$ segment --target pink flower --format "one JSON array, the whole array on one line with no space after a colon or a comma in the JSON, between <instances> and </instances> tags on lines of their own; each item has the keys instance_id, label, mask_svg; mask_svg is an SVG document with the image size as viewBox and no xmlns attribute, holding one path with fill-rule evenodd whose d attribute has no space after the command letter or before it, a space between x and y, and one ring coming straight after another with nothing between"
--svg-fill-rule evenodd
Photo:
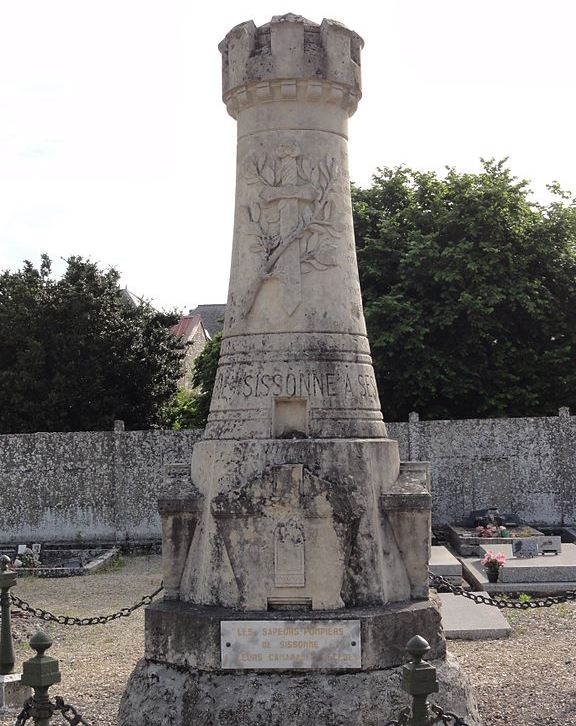
<instances>
[{"instance_id":1,"label":"pink flower","mask_svg":"<svg viewBox=\"0 0 576 726\"><path fill-rule=\"evenodd\" d=\"M487 551L484 557L481 561L481 564L485 566L489 570L498 570L505 565L505 557L503 553L499 553L495 556L492 550L487 550Z\"/></svg>"}]
</instances>

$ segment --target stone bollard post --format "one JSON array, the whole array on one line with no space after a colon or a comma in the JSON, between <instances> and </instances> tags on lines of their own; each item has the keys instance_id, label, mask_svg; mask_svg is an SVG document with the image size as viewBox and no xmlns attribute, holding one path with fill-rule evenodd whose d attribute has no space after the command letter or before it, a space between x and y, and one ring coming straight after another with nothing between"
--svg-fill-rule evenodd
<instances>
[{"instance_id":1,"label":"stone bollard post","mask_svg":"<svg viewBox=\"0 0 576 726\"><path fill-rule=\"evenodd\" d=\"M13 672L15 661L15 656L13 647L10 610L10 590L16 583L16 573L8 569L10 562L10 558L4 554L0 559L0 596L1 618L0 645L0 675L6 675Z\"/></svg>"},{"instance_id":2,"label":"stone bollard post","mask_svg":"<svg viewBox=\"0 0 576 726\"><path fill-rule=\"evenodd\" d=\"M37 631L30 640L30 645L37 654L23 663L23 669L22 682L34 689L31 713L35 726L49 726L53 710L50 704L48 692L49 687L61 681L61 675L59 669L59 661L52 657L45 655L45 651L52 646L52 639L44 631Z\"/></svg>"},{"instance_id":3,"label":"stone bollard post","mask_svg":"<svg viewBox=\"0 0 576 726\"><path fill-rule=\"evenodd\" d=\"M435 722L435 716L432 712L427 699L430 694L438 692L439 688L436 673L436 668L422 659L430 649L428 642L420 636L417 635L410 639L407 645L407 650L412 657L412 661L402 667L402 688L413 697L411 726L428 726Z\"/></svg>"}]
</instances>

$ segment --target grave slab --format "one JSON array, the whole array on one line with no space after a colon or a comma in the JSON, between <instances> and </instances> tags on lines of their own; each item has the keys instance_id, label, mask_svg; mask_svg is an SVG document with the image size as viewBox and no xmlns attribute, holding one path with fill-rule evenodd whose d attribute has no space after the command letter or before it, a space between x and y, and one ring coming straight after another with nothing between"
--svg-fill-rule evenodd
<instances>
[{"instance_id":1,"label":"grave slab","mask_svg":"<svg viewBox=\"0 0 576 726\"><path fill-rule=\"evenodd\" d=\"M511 627L500 611L495 607L488 605L479 605L466 598L448 593L443 593L438 596L442 602L441 612L445 638L450 639L464 639L468 640L491 639L499 639L509 637L511 633Z\"/></svg>"},{"instance_id":2,"label":"grave slab","mask_svg":"<svg viewBox=\"0 0 576 726\"><path fill-rule=\"evenodd\" d=\"M568 543L562 545L562 552L556 555L540 555L532 558L521 559L512 557L512 545L500 545L492 551L504 553L506 560L506 565L502 568L498 583L488 583L485 570L479 558L460 558L464 571L466 579L476 586L488 592L555 592L569 590L576 588L576 545Z\"/></svg>"},{"instance_id":3,"label":"grave slab","mask_svg":"<svg viewBox=\"0 0 576 726\"><path fill-rule=\"evenodd\" d=\"M459 560L444 546L432 546L429 566L429 570L435 575L443 577L456 584L460 584L462 577L462 566Z\"/></svg>"}]
</instances>

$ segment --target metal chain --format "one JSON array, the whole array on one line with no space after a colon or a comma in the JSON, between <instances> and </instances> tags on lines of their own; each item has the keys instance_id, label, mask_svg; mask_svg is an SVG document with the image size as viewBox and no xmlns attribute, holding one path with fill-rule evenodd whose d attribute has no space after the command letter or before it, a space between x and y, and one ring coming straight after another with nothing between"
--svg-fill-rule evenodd
<instances>
[{"instance_id":1,"label":"metal chain","mask_svg":"<svg viewBox=\"0 0 576 726\"><path fill-rule=\"evenodd\" d=\"M136 603L130 607L125 607L112 614L83 618L60 615L60 616L55 615L49 611L41 608L35 607L10 592L10 597L14 606L42 620L57 623L61 625L71 625L88 626L100 624L105 624L117 619L124 617L129 617L134 612L143 606L151 604L154 599L159 593L163 591L163 583L153 593L144 596Z\"/></svg>"},{"instance_id":2,"label":"metal chain","mask_svg":"<svg viewBox=\"0 0 576 726\"><path fill-rule=\"evenodd\" d=\"M53 712L60 712L65 721L74 726L91 726L87 721L86 722L74 706L65 703L63 698L57 695L51 705Z\"/></svg>"},{"instance_id":3,"label":"metal chain","mask_svg":"<svg viewBox=\"0 0 576 726\"><path fill-rule=\"evenodd\" d=\"M74 706L65 703L63 697L56 696L53 702L49 702L46 704L51 710L53 715L59 711L66 722L75 726L91 726L88 722L84 720L81 715ZM25 703L23 709L18 715L14 726L23 726L33 717L34 701L32 696Z\"/></svg>"},{"instance_id":4,"label":"metal chain","mask_svg":"<svg viewBox=\"0 0 576 726\"><path fill-rule=\"evenodd\" d=\"M32 717L33 702L31 697L25 701L22 711L18 715L16 719L15 726L24 726L28 720Z\"/></svg>"},{"instance_id":5,"label":"metal chain","mask_svg":"<svg viewBox=\"0 0 576 726\"><path fill-rule=\"evenodd\" d=\"M558 595L553 595L538 599L526 601L498 598L493 598L466 590L461 586L452 585L448 580L441 576L429 573L429 579L430 585L443 591L449 591L455 595L462 596L473 601L477 604L484 604L503 609L507 608L524 610L542 607L550 607L554 605L571 601L576 601L576 590L571 590Z\"/></svg>"},{"instance_id":6,"label":"metal chain","mask_svg":"<svg viewBox=\"0 0 576 726\"><path fill-rule=\"evenodd\" d=\"M442 724L448 726L453 722L453 726L468 726L460 717L455 714L451 712L444 712L443 709L435 705L431 705L431 710L435 713L436 717L435 721L431 723Z\"/></svg>"},{"instance_id":7,"label":"metal chain","mask_svg":"<svg viewBox=\"0 0 576 726\"><path fill-rule=\"evenodd\" d=\"M444 712L443 709L435 705L430 705L430 708L435 717L433 721L429 722L429 726L434 726L434 724L441 724L444 726L450 726L451 723L454 726L469 726L458 716L451 712ZM387 722L383 726L411 726L412 722L411 708L406 708L399 714L398 718Z\"/></svg>"}]
</instances>

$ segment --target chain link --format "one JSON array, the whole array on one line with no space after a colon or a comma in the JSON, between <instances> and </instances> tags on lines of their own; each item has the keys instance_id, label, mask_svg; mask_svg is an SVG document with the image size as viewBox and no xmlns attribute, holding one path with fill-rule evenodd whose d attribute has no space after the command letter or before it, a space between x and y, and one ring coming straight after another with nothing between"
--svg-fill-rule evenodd
<instances>
[{"instance_id":1,"label":"chain link","mask_svg":"<svg viewBox=\"0 0 576 726\"><path fill-rule=\"evenodd\" d=\"M547 607L571 601L576 601L576 590L570 590L558 595L553 595L538 599L525 601L490 597L466 590L461 586L452 585L448 580L441 576L429 572L429 581L431 586L442 591L449 591L455 595L462 596L473 601L477 604L484 604L503 609L507 608L524 610L542 607Z\"/></svg>"},{"instance_id":2,"label":"chain link","mask_svg":"<svg viewBox=\"0 0 576 726\"><path fill-rule=\"evenodd\" d=\"M462 719L462 718L451 712L444 712L443 709L435 705L431 705L431 709L437 717L433 723L442 724L448 726L453 722L453 726L468 726Z\"/></svg>"},{"instance_id":3,"label":"chain link","mask_svg":"<svg viewBox=\"0 0 576 726\"><path fill-rule=\"evenodd\" d=\"M84 720L82 716L74 706L65 703L63 697L56 696L53 702L51 701L46 704L47 709L50 709L53 715L59 712L65 721L73 726L91 726L88 722ZM25 703L23 709L18 715L14 726L23 726L33 717L34 705L34 700L32 696Z\"/></svg>"},{"instance_id":4,"label":"chain link","mask_svg":"<svg viewBox=\"0 0 576 726\"><path fill-rule=\"evenodd\" d=\"M74 726L91 726L87 721L86 722L74 706L65 703L63 698L59 696L56 696L51 706L54 713L60 712L65 721Z\"/></svg>"},{"instance_id":5,"label":"chain link","mask_svg":"<svg viewBox=\"0 0 576 726\"><path fill-rule=\"evenodd\" d=\"M24 726L28 720L32 717L32 711L33 705L32 698L30 698L25 701L22 711L18 715L16 719L15 726Z\"/></svg>"},{"instance_id":6,"label":"chain link","mask_svg":"<svg viewBox=\"0 0 576 726\"><path fill-rule=\"evenodd\" d=\"M451 712L444 712L443 709L435 705L429 705L430 709L435 716L434 720L429 722L429 726L433 726L436 724L441 724L444 726L449 726L453 723L453 726L469 726L458 716ZM386 722L385 726L411 726L412 722L411 708L406 708L398 715L397 719Z\"/></svg>"},{"instance_id":7,"label":"chain link","mask_svg":"<svg viewBox=\"0 0 576 726\"><path fill-rule=\"evenodd\" d=\"M124 617L129 617L134 612L143 606L151 604L154 599L159 593L164 590L162 583L153 593L143 596L138 602L131 606L122 608L116 612L111 614L84 618L60 615L56 615L49 611L38 607L34 607L24 600L10 592L10 597L14 606L42 620L50 622L54 622L61 625L71 625L88 626L100 624L105 624L117 619Z\"/></svg>"},{"instance_id":8,"label":"chain link","mask_svg":"<svg viewBox=\"0 0 576 726\"><path fill-rule=\"evenodd\" d=\"M576 590L571 590L558 595L552 595L535 600L523 601L491 597L467 590L461 586L454 585L445 578L429 572L429 581L431 586L441 591L447 591L471 600L476 604L483 604L503 609L517 609L524 610L551 606L576 600ZM56 623L60 625L71 625L88 626L107 623L120 618L131 616L133 612L144 606L151 604L154 599L163 589L162 583L153 593L143 596L141 600L129 607L125 607L112 614L83 618L61 615L56 615L49 611L32 605L10 592L10 597L14 606L42 620Z\"/></svg>"}]
</instances>

